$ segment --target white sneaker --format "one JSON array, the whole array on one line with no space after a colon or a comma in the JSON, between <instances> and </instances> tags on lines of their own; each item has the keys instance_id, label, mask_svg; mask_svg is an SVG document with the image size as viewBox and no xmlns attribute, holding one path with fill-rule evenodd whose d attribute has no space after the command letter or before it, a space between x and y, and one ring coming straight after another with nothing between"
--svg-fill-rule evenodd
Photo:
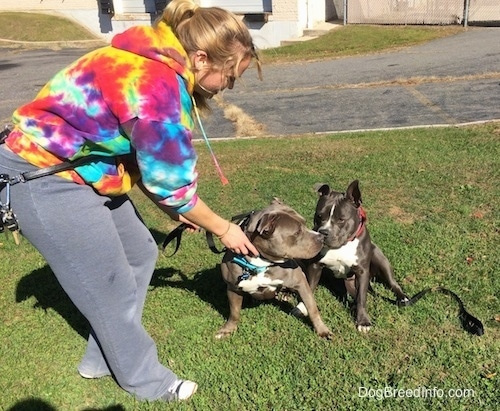
<instances>
[{"instance_id":1,"label":"white sneaker","mask_svg":"<svg viewBox=\"0 0 500 411\"><path fill-rule=\"evenodd\" d=\"M186 400L188 399L196 393L198 386L196 383L191 381L185 380L180 383L176 390L178 400Z\"/></svg>"},{"instance_id":2,"label":"white sneaker","mask_svg":"<svg viewBox=\"0 0 500 411\"><path fill-rule=\"evenodd\" d=\"M108 376L112 375L108 372L104 372L97 374L93 374L78 370L80 376L86 379L96 379Z\"/></svg>"},{"instance_id":3,"label":"white sneaker","mask_svg":"<svg viewBox=\"0 0 500 411\"><path fill-rule=\"evenodd\" d=\"M193 396L196 391L197 391L198 385L194 382L187 380L177 380L169 389L166 395L161 398L167 401L172 401L179 400L181 401L186 400Z\"/></svg>"}]
</instances>

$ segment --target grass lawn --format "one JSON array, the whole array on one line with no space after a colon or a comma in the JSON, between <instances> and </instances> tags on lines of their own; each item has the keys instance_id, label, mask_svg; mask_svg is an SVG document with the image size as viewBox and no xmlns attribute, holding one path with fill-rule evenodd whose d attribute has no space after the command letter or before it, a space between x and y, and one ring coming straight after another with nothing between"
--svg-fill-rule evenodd
<instances>
[{"instance_id":1,"label":"grass lawn","mask_svg":"<svg viewBox=\"0 0 500 411\"><path fill-rule=\"evenodd\" d=\"M89 326L65 295L42 257L24 238L17 247L10 233L0 235L0 324L0 410L21 411L159 410L278 411L342 410L496 410L499 390L500 326L499 278L500 176L500 123L474 127L423 129L213 142L213 147L230 184L222 188L204 144L199 142L200 195L216 210L227 217L267 205L275 195L312 221L316 199L312 188L315 182L325 182L342 191L352 179L359 179L372 237L392 262L398 280L409 295L438 284L460 295L468 311L483 322L486 334L477 338L460 329L457 303L449 296L431 293L412 307L398 308L377 297L368 296L368 309L375 326L366 336L357 332L349 311L334 292L332 279L326 276L315 293L324 321L336 334L331 341L320 340L307 322L287 315L294 304L245 302L240 329L227 340L217 341L213 337L228 315L227 299L218 266L221 257L210 252L202 234L185 235L176 256L160 255L144 312L144 325L158 344L160 360L181 376L198 382L200 389L190 402L180 404L140 403L118 388L112 379L83 380L75 369L84 351ZM304 59L330 58L402 47L464 30L459 27L389 27L347 26L308 43L263 51L264 63ZM28 22L0 12L0 37L16 40L77 40L88 38L88 32L65 31L55 35L54 20ZM131 195L159 244L175 225L135 190ZM382 296L391 296L384 289L374 286Z\"/></svg>"},{"instance_id":2,"label":"grass lawn","mask_svg":"<svg viewBox=\"0 0 500 411\"><path fill-rule=\"evenodd\" d=\"M200 391L185 405L138 402L117 387L110 377L95 381L81 379L75 370L85 348L87 324L59 287L45 261L24 239L17 247L10 235L0 237L0 278L3 286L0 295L0 381L2 410L268 410L494 410L498 401L500 344L499 258L500 194L500 123L473 127L385 131L311 137L224 141L212 143L230 184L222 188L205 147L200 142L200 195L217 210L227 217L267 205L275 195L306 216L311 226L316 197L312 189L315 182L325 182L342 191L352 179L359 178L372 237L392 262L398 280L409 295L436 284L450 289L461 297L468 311L483 322L486 333L480 337L467 334L460 326L456 301L444 294L430 294L411 308L398 308L377 297L368 296L368 310L376 326L366 336L357 332L347 307L334 295L331 278L325 277L315 293L324 321L336 333L332 341L318 339L308 322L287 315L293 305L246 301L239 330L227 340L214 340L214 334L228 315L226 292L217 266L221 257L210 252L202 234L185 235L179 252L171 258L168 252L160 256L145 308L144 325L158 344L160 359L180 375L198 382ZM159 244L175 226L138 192L131 194ZM390 296L383 288L374 285L379 294Z\"/></svg>"}]
</instances>

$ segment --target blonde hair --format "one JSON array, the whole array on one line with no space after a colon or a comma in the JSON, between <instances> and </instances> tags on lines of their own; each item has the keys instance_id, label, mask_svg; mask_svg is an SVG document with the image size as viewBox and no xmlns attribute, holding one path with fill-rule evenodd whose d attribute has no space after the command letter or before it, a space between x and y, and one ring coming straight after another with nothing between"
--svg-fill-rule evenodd
<instances>
[{"instance_id":1,"label":"blonde hair","mask_svg":"<svg viewBox=\"0 0 500 411\"><path fill-rule=\"evenodd\" d=\"M259 78L262 79L261 66L259 57L248 29L245 24L232 13L226 10L216 7L201 7L192 0L172 0L168 4L156 22L163 21L172 29L187 53L190 54L200 50L204 51L214 66L222 69L229 63L234 64L234 76L238 76L240 63L249 57L255 60ZM199 108L207 109L208 105L204 97L195 92L194 97Z\"/></svg>"}]
</instances>

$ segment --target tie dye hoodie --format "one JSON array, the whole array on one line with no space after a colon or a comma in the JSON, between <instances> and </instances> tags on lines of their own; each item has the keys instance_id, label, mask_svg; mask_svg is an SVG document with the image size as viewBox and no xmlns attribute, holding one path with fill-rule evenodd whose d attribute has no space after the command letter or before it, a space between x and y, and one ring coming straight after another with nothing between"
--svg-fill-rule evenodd
<instances>
[{"instance_id":1,"label":"tie dye hoodie","mask_svg":"<svg viewBox=\"0 0 500 411\"><path fill-rule=\"evenodd\" d=\"M53 77L32 102L19 108L13 115L14 129L6 142L11 150L38 167L45 167L92 154L102 155L102 160L58 174L81 184L90 184L102 195L118 195L128 192L139 177L147 189L157 197L161 203L182 213L192 208L196 202L197 173L195 168L197 157L192 145L192 95L194 84L194 77L187 54L169 27L161 22L157 28L142 26L133 27L114 37L110 45L86 54ZM132 131L128 136L123 129L122 125L134 119Z\"/></svg>"}]
</instances>

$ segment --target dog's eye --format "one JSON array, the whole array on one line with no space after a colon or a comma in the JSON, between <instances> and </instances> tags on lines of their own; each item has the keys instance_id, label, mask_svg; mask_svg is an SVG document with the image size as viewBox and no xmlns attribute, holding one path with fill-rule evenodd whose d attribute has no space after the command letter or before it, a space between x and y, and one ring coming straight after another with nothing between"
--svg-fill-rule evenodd
<instances>
[{"instance_id":1,"label":"dog's eye","mask_svg":"<svg viewBox=\"0 0 500 411\"><path fill-rule=\"evenodd\" d=\"M272 233L271 231L266 229L262 231L261 236L265 238L269 238L270 237Z\"/></svg>"}]
</instances>

